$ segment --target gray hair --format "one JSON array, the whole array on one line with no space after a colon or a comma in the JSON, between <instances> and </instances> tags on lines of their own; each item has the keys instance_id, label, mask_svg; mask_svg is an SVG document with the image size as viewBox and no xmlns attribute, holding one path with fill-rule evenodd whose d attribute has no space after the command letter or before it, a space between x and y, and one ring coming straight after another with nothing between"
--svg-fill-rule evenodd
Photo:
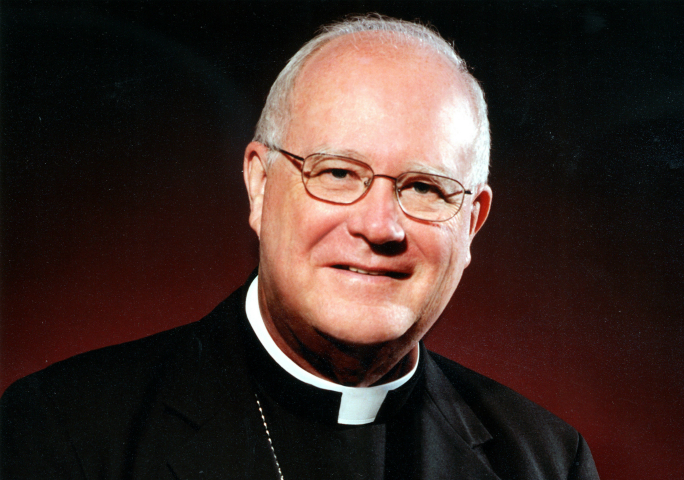
<instances>
[{"instance_id":1,"label":"gray hair","mask_svg":"<svg viewBox=\"0 0 684 480\"><path fill-rule=\"evenodd\" d=\"M478 82L469 72L465 62L455 51L453 47L434 30L420 24L373 14L368 16L355 17L323 27L322 32L307 43L291 58L272 86L256 127L254 141L270 146L282 146L291 117L291 96L297 78L307 60L325 45L334 39L346 35L372 31L394 33L388 40L405 44L416 44L428 47L445 58L461 76L469 91L469 96L475 111L477 135L471 150L473 160L467 182L472 185L486 184L489 169L490 137L487 109L483 91ZM278 153L270 152L266 162L270 164Z\"/></svg>"}]
</instances>

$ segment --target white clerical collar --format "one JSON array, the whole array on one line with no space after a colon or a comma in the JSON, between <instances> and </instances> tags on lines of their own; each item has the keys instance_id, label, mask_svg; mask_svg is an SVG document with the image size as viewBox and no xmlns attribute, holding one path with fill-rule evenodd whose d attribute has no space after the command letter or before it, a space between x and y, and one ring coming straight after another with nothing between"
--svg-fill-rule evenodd
<instances>
[{"instance_id":1,"label":"white clerical collar","mask_svg":"<svg viewBox=\"0 0 684 480\"><path fill-rule=\"evenodd\" d=\"M269 354L285 371L300 381L318 388L341 393L341 400L337 423L351 425L360 425L370 423L374 421L389 391L399 388L412 378L415 373L419 364L418 357L420 348L416 348L417 356L414 366L409 373L389 383L368 387L350 387L337 384L314 375L306 371L284 354L276 344L268 332L260 312L258 297L258 275L250 285L247 295L245 307L248 320L258 339Z\"/></svg>"}]
</instances>

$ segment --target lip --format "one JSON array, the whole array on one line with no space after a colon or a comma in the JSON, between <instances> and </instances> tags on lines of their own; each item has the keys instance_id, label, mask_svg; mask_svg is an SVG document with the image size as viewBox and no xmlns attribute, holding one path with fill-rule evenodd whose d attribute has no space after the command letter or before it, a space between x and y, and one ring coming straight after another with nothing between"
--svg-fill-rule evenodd
<instances>
[{"instance_id":1,"label":"lip","mask_svg":"<svg viewBox=\"0 0 684 480\"><path fill-rule=\"evenodd\" d=\"M354 264L335 264L330 266L338 270L353 273L351 274L361 275L374 278L389 278L397 280L401 280L409 278L411 274L405 269L395 269L374 267L362 266Z\"/></svg>"}]
</instances>

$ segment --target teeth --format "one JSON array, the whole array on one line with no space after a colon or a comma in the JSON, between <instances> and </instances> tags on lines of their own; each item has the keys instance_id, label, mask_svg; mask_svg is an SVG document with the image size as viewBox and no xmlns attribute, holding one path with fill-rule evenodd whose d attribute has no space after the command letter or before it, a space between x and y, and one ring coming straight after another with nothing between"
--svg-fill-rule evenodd
<instances>
[{"instance_id":1,"label":"teeth","mask_svg":"<svg viewBox=\"0 0 684 480\"><path fill-rule=\"evenodd\" d=\"M349 270L353 272L362 274L373 275L378 276L383 274L379 272L371 272L356 268L350 266L349 269Z\"/></svg>"}]
</instances>

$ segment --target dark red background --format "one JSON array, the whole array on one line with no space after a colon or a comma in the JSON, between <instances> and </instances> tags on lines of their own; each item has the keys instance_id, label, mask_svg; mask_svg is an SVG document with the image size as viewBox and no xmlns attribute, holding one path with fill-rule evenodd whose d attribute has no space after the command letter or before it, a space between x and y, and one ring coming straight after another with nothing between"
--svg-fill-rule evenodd
<instances>
[{"instance_id":1,"label":"dark red background","mask_svg":"<svg viewBox=\"0 0 684 480\"><path fill-rule=\"evenodd\" d=\"M483 3L479 2L13 2L2 2L2 221L1 390L18 378L80 352L133 339L199 319L243 281L256 264L258 244L247 224L247 204L241 179L241 159L269 86L290 55L324 23L348 13L373 11L430 22L455 43L483 84L491 109L493 212L473 248L473 261L448 309L427 340L430 348L509 385L576 426L588 440L602 478L684 478L683 432L684 164L684 9L680 3L642 2Z\"/></svg>"}]
</instances>

